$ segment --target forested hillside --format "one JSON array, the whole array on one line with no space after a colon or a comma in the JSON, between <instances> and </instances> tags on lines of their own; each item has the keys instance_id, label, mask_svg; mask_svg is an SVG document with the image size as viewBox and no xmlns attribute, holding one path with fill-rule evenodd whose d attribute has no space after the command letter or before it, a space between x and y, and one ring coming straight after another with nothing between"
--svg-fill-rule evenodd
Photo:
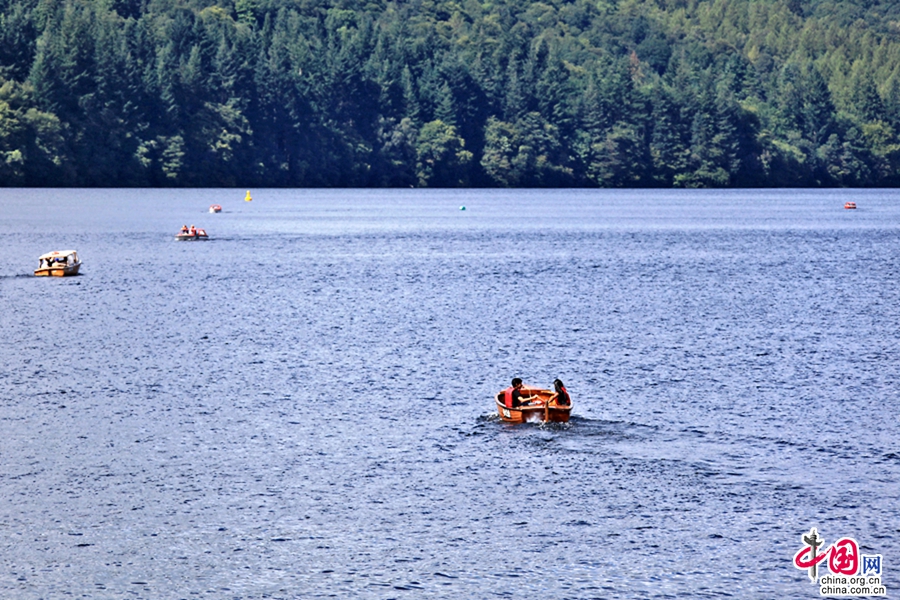
<instances>
[{"instance_id":1,"label":"forested hillside","mask_svg":"<svg viewBox=\"0 0 900 600\"><path fill-rule=\"evenodd\" d=\"M556 186L625 187L897 186L900 179L900 3L881 0L407 0L0 0L0 186Z\"/></svg>"}]
</instances>

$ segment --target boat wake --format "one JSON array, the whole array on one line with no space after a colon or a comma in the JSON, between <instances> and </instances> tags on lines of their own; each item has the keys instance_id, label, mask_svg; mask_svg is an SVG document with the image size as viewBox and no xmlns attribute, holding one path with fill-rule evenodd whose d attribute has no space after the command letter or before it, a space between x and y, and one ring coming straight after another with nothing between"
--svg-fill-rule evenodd
<instances>
[{"instance_id":1,"label":"boat wake","mask_svg":"<svg viewBox=\"0 0 900 600\"><path fill-rule=\"evenodd\" d=\"M500 417L496 412L492 412L487 414L481 415L477 418L478 424L485 423L489 423L502 422Z\"/></svg>"}]
</instances>

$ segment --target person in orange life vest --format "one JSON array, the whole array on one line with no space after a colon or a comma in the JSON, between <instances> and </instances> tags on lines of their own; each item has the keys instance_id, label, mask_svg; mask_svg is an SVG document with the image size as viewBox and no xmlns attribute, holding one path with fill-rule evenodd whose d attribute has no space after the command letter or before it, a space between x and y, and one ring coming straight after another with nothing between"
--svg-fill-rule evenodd
<instances>
[{"instance_id":1,"label":"person in orange life vest","mask_svg":"<svg viewBox=\"0 0 900 600\"><path fill-rule=\"evenodd\" d=\"M532 401L537 398L533 396L523 397L521 390L523 386L521 378L513 378L511 384L512 386L503 391L503 396L504 403L507 408L516 408L525 405L530 405Z\"/></svg>"},{"instance_id":2,"label":"person in orange life vest","mask_svg":"<svg viewBox=\"0 0 900 600\"><path fill-rule=\"evenodd\" d=\"M183 225L182 229L181 227L181 232L182 234L186 234L189 232L188 227L187 225Z\"/></svg>"},{"instance_id":3,"label":"person in orange life vest","mask_svg":"<svg viewBox=\"0 0 900 600\"><path fill-rule=\"evenodd\" d=\"M569 395L560 378L553 381L556 393L548 400L552 402L555 398L557 406L568 406L572 403Z\"/></svg>"},{"instance_id":4,"label":"person in orange life vest","mask_svg":"<svg viewBox=\"0 0 900 600\"><path fill-rule=\"evenodd\" d=\"M197 231L196 227L192 224L190 227L190 229L189 233L192 235L197 235Z\"/></svg>"}]
</instances>

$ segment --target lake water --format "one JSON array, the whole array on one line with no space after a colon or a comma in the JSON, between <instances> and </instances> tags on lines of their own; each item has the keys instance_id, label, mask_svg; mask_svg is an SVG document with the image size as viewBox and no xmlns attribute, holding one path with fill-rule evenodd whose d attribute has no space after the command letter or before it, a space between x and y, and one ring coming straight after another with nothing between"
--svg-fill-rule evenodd
<instances>
[{"instance_id":1,"label":"lake water","mask_svg":"<svg viewBox=\"0 0 900 600\"><path fill-rule=\"evenodd\" d=\"M244 190L5 190L0 197L0 597L13 599L510 598L814 598L820 590L792 562L802 535L815 526L827 545L844 536L856 539L863 554L880 554L889 597L900 588L900 191L469 191L253 190L253 202L243 202ZM492 397L515 376L545 388L559 376L576 403L569 424L508 426L497 420ZM85 264L77 278L33 278L40 253L75 248ZM183 224L206 228L210 241L177 244L172 237Z\"/></svg>"}]
</instances>

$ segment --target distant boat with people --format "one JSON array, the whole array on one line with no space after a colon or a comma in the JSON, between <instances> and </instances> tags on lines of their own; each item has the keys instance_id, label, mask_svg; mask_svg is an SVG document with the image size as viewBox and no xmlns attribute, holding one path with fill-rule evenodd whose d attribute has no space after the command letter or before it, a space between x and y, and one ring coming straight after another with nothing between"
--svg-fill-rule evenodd
<instances>
[{"instance_id":1,"label":"distant boat with people","mask_svg":"<svg viewBox=\"0 0 900 600\"><path fill-rule=\"evenodd\" d=\"M49 253L39 256L39 266L34 272L34 276L54 276L59 277L73 275L77 274L82 264L75 250L50 251Z\"/></svg>"},{"instance_id":2,"label":"distant boat with people","mask_svg":"<svg viewBox=\"0 0 900 600\"><path fill-rule=\"evenodd\" d=\"M175 241L195 241L208 239L208 235L204 229L199 229L192 225L188 227L185 225L178 234L175 235Z\"/></svg>"},{"instance_id":3,"label":"distant boat with people","mask_svg":"<svg viewBox=\"0 0 900 600\"><path fill-rule=\"evenodd\" d=\"M209 207L209 213L219 213L222 211L222 207L218 204L214 204Z\"/></svg>"},{"instance_id":4,"label":"distant boat with people","mask_svg":"<svg viewBox=\"0 0 900 600\"><path fill-rule=\"evenodd\" d=\"M856 209L857 207L855 202L849 202L849 201L845 203L844 208L847 209Z\"/></svg>"}]
</instances>

